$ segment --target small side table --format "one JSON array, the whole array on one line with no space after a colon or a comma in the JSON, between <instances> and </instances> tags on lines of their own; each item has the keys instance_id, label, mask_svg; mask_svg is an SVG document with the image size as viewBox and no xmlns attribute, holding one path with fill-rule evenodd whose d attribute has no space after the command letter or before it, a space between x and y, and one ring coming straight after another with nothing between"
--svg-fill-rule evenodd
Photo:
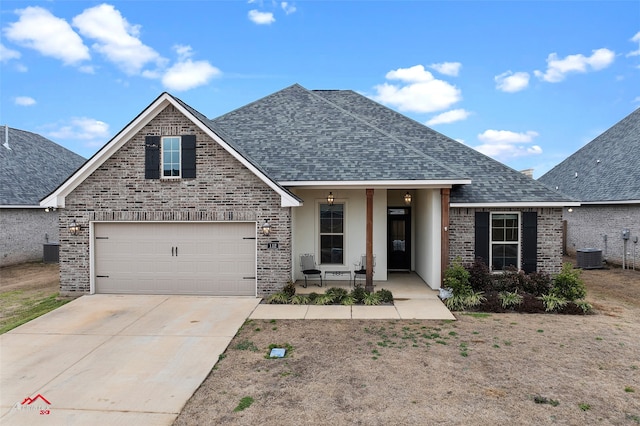
<instances>
[{"instance_id":1,"label":"small side table","mask_svg":"<svg viewBox=\"0 0 640 426\"><path fill-rule=\"evenodd\" d=\"M327 275L330 275L342 277L344 275L348 275L348 280L351 285L352 276L350 270L328 270L326 271L325 272L325 280L327 280Z\"/></svg>"}]
</instances>

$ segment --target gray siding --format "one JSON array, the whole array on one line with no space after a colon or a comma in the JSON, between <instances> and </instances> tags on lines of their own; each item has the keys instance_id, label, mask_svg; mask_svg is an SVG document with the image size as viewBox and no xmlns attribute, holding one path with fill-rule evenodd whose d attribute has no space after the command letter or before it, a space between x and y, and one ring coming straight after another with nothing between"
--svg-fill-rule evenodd
<instances>
[{"instance_id":1,"label":"gray siding","mask_svg":"<svg viewBox=\"0 0 640 426\"><path fill-rule=\"evenodd\" d=\"M518 212L537 211L538 235L537 258L537 271L553 274L560 272L562 264L562 210L558 208L529 208L525 209L485 208L450 208L450 262L458 257L462 259L463 264L469 264L474 261L475 253L475 211L500 212L511 211Z\"/></svg>"},{"instance_id":2,"label":"gray siding","mask_svg":"<svg viewBox=\"0 0 640 426\"><path fill-rule=\"evenodd\" d=\"M273 232L268 238L258 232L257 249L257 285L259 297L280 290L291 277L291 209L281 207L281 197L170 105L112 156L66 198L66 208L60 213L60 240L61 286L63 294L81 294L90 291L89 222L97 221L255 221L258 227L268 218ZM145 135L176 135L195 134L197 149L197 177L193 179L165 180L157 179L144 179ZM69 234L67 226L74 218L82 227L81 233L75 237ZM266 249L267 241L279 240L279 249Z\"/></svg>"},{"instance_id":3,"label":"gray siding","mask_svg":"<svg viewBox=\"0 0 640 426\"><path fill-rule=\"evenodd\" d=\"M20 263L34 261L43 261L43 244L47 242L53 243L58 241L58 212L46 212L42 209L32 209L12 208L10 209L0 209L0 227L2 238L0 238L0 266L7 266Z\"/></svg>"},{"instance_id":4,"label":"gray siding","mask_svg":"<svg viewBox=\"0 0 640 426\"><path fill-rule=\"evenodd\" d=\"M631 238L627 243L627 259L633 267L633 257L634 245L632 241L635 236L640 237L640 204L612 205L585 205L578 207L573 207L571 214L565 209L563 217L567 222L567 252L575 257L577 250L585 248L596 248L602 250L603 259L610 263L621 265L624 246L622 238L622 230L626 228L631 230ZM640 269L640 247L636 246L636 268Z\"/></svg>"}]
</instances>

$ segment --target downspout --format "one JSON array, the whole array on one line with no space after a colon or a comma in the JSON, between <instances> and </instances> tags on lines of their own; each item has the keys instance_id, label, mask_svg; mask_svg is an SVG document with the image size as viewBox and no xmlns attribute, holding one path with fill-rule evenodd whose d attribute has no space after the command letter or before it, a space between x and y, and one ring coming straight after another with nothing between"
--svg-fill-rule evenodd
<instances>
[{"instance_id":1,"label":"downspout","mask_svg":"<svg viewBox=\"0 0 640 426\"><path fill-rule=\"evenodd\" d=\"M441 259L440 282L442 287L444 277L444 273L449 264L450 249L449 236L450 203L450 188L442 188L441 191Z\"/></svg>"}]
</instances>

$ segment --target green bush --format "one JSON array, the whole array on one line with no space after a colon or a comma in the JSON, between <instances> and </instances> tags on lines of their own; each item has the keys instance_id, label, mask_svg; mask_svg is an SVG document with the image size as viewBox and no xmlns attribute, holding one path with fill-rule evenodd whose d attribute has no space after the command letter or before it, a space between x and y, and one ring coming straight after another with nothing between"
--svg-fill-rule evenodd
<instances>
[{"instance_id":1,"label":"green bush","mask_svg":"<svg viewBox=\"0 0 640 426\"><path fill-rule=\"evenodd\" d=\"M381 289L376 292L377 293L379 297L380 303L392 303L393 301L393 296L391 291L385 289Z\"/></svg>"},{"instance_id":2,"label":"green bush","mask_svg":"<svg viewBox=\"0 0 640 426\"><path fill-rule=\"evenodd\" d=\"M365 294L368 294L367 293L363 286L357 286L351 291L351 295L354 299L356 303L362 303L364 300Z\"/></svg>"},{"instance_id":3,"label":"green bush","mask_svg":"<svg viewBox=\"0 0 640 426\"><path fill-rule=\"evenodd\" d=\"M553 281L553 286L550 293L558 297L569 301L573 301L586 298L586 289L580 275L581 271L577 269L574 269L572 263L564 263L561 272L557 275L555 277Z\"/></svg>"},{"instance_id":4,"label":"green bush","mask_svg":"<svg viewBox=\"0 0 640 426\"><path fill-rule=\"evenodd\" d=\"M445 271L443 283L445 288L451 288L454 296L457 295L466 295L473 291L470 285L470 274L462 265L458 257Z\"/></svg>"},{"instance_id":5,"label":"green bush","mask_svg":"<svg viewBox=\"0 0 640 426\"><path fill-rule=\"evenodd\" d=\"M310 298L306 295L302 294L298 294L291 297L290 304L300 305L309 304L310 302Z\"/></svg>"},{"instance_id":6,"label":"green bush","mask_svg":"<svg viewBox=\"0 0 640 426\"><path fill-rule=\"evenodd\" d=\"M480 305L482 302L486 301L486 297L484 297L484 292L477 292L470 290L465 294L455 294L451 297L444 300L444 302L448 309L454 311L463 311L468 308Z\"/></svg>"},{"instance_id":7,"label":"green bush","mask_svg":"<svg viewBox=\"0 0 640 426\"><path fill-rule=\"evenodd\" d=\"M517 290L513 292L506 292L506 291L498 293L498 298L500 299L502 307L505 309L508 309L522 304L523 300L523 295L518 294Z\"/></svg>"},{"instance_id":8,"label":"green bush","mask_svg":"<svg viewBox=\"0 0 640 426\"><path fill-rule=\"evenodd\" d=\"M543 295L537 298L542 300L543 304L545 308L545 311L550 312L555 312L563 308L567 305L569 301L563 298L551 293L552 294Z\"/></svg>"},{"instance_id":9,"label":"green bush","mask_svg":"<svg viewBox=\"0 0 640 426\"><path fill-rule=\"evenodd\" d=\"M312 303L316 305L327 305L332 304L334 300L334 296L331 294L326 293L324 294L320 294L314 299Z\"/></svg>"},{"instance_id":10,"label":"green bush","mask_svg":"<svg viewBox=\"0 0 640 426\"><path fill-rule=\"evenodd\" d=\"M293 297L295 294L296 293L295 284L293 281L289 280L285 286L283 288L282 292L286 294L290 297Z\"/></svg>"},{"instance_id":11,"label":"green bush","mask_svg":"<svg viewBox=\"0 0 640 426\"><path fill-rule=\"evenodd\" d=\"M330 295L332 298L332 303L341 303L342 299L348 295L348 291L345 289L337 287L332 287L327 290L325 294Z\"/></svg>"},{"instance_id":12,"label":"green bush","mask_svg":"<svg viewBox=\"0 0 640 426\"><path fill-rule=\"evenodd\" d=\"M365 292L363 303L366 305L379 305L380 303L380 298L378 293L367 293Z\"/></svg>"},{"instance_id":13,"label":"green bush","mask_svg":"<svg viewBox=\"0 0 640 426\"><path fill-rule=\"evenodd\" d=\"M267 299L267 303L272 304L285 304L289 303L290 298L289 295L283 292L280 292L273 294Z\"/></svg>"}]
</instances>

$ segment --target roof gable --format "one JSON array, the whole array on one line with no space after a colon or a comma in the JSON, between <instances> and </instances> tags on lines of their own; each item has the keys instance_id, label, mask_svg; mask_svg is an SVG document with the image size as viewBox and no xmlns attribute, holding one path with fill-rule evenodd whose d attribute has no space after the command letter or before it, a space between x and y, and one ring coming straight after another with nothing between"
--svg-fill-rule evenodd
<instances>
[{"instance_id":1,"label":"roof gable","mask_svg":"<svg viewBox=\"0 0 640 426\"><path fill-rule=\"evenodd\" d=\"M73 152L38 134L13 128L4 127L0 129L0 164L2 164L2 172L0 176L0 206L38 206L40 199L57 187L85 162L84 158Z\"/></svg>"},{"instance_id":2,"label":"roof gable","mask_svg":"<svg viewBox=\"0 0 640 426\"><path fill-rule=\"evenodd\" d=\"M169 105L173 106L257 176L281 196L282 206L296 206L301 204L301 200L266 174L249 159L241 154L236 148L222 138L215 132L214 127L206 117L173 96L164 92L112 139L106 144L78 170L55 190L44 198L39 205L43 207L65 207L65 196L70 193L147 124Z\"/></svg>"},{"instance_id":3,"label":"roof gable","mask_svg":"<svg viewBox=\"0 0 640 426\"><path fill-rule=\"evenodd\" d=\"M636 160L640 151L640 107L626 117L570 156L541 177L540 181L561 192L584 202L617 201L640 201L640 169Z\"/></svg>"}]
</instances>

